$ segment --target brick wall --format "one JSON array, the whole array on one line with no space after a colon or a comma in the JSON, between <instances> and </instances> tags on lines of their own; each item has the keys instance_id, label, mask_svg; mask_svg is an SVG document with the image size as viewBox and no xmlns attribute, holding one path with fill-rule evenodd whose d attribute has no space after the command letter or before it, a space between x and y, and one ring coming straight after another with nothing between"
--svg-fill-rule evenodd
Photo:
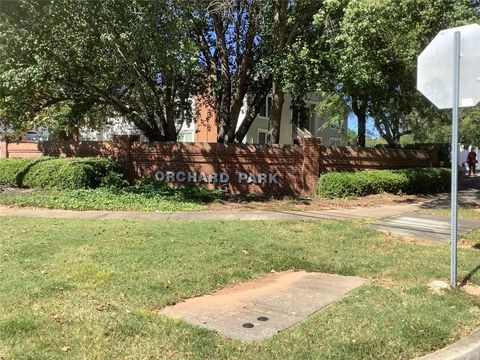
<instances>
[{"instance_id":1,"label":"brick wall","mask_svg":"<svg viewBox=\"0 0 480 360\"><path fill-rule=\"evenodd\" d=\"M375 169L439 166L435 151L392 149L364 149L345 147L320 146L320 142L316 139L305 140L299 145L256 145L205 143L138 143L138 137L126 136L116 136L112 142L76 142L60 141L7 143L0 139L0 157L24 157L53 156L57 157L90 156L112 157L121 164L127 179L132 180L142 177L156 177L175 182L194 182L211 187L221 187L233 194L258 194L307 196L311 194L315 187L320 173L332 171L354 171Z\"/></svg>"},{"instance_id":2,"label":"brick wall","mask_svg":"<svg viewBox=\"0 0 480 360\"><path fill-rule=\"evenodd\" d=\"M197 177L202 173L206 175L224 173L229 174L229 181L224 183L215 178L206 186L213 187L223 187L233 194L245 194L296 195L303 196L311 194L318 180L320 152L319 142L312 140L304 142L300 145L258 145L203 143L142 143L134 144L131 151L133 172L137 177L154 177L156 172L160 172L160 176L165 176L169 172L179 173L182 181L186 176Z\"/></svg>"},{"instance_id":3,"label":"brick wall","mask_svg":"<svg viewBox=\"0 0 480 360\"><path fill-rule=\"evenodd\" d=\"M1 157L27 157L52 156L64 157L83 156L98 156L115 158L121 165L127 178L133 180L141 177L170 176L175 172L174 182L186 182L188 175L195 182L211 188L220 187L233 194L248 194L289 195L305 196L311 194L318 180L320 156L320 142L315 140L308 140L299 145L259 145L200 143L144 143L134 142L138 139L127 136L118 136L111 142L59 142L49 141L37 143L33 142L5 143L0 142L0 151L4 145L6 156L0 152ZM230 181L224 181L227 175Z\"/></svg>"},{"instance_id":4,"label":"brick wall","mask_svg":"<svg viewBox=\"0 0 480 360\"><path fill-rule=\"evenodd\" d=\"M358 171L370 169L391 169L415 167L422 167L439 166L439 161L436 149L422 150L391 149L385 148L361 148L343 147L321 146L320 171L322 173L334 171Z\"/></svg>"},{"instance_id":5,"label":"brick wall","mask_svg":"<svg viewBox=\"0 0 480 360\"><path fill-rule=\"evenodd\" d=\"M69 157L102 156L111 156L114 148L111 143L107 142L87 141L82 142L60 141L31 142L26 141L21 142L12 142L8 143L8 158L21 158L47 156L58 157Z\"/></svg>"},{"instance_id":6,"label":"brick wall","mask_svg":"<svg viewBox=\"0 0 480 360\"><path fill-rule=\"evenodd\" d=\"M32 157L36 157L43 156L43 153L38 149L39 143L35 142L10 142L7 147L5 145L7 156L3 156L3 152L1 157L17 158Z\"/></svg>"}]
</instances>

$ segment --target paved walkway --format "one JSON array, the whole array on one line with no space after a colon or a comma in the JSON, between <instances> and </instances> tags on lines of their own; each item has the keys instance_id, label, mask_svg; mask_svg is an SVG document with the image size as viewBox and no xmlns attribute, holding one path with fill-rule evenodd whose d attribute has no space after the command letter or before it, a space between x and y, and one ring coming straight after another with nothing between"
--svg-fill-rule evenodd
<instances>
[{"instance_id":1,"label":"paved walkway","mask_svg":"<svg viewBox=\"0 0 480 360\"><path fill-rule=\"evenodd\" d=\"M408 204L406 205L392 205L368 208L358 208L314 211L263 211L259 210L245 211L221 211L173 212L169 213L155 212L104 211L84 211L56 210L32 208L23 208L0 206L0 217L13 216L33 217L56 218L73 219L132 220L160 220L164 221L177 220L236 220L240 221L257 220L308 220L339 219L343 220L350 219L375 218L393 216L420 209L418 204Z\"/></svg>"},{"instance_id":2,"label":"paved walkway","mask_svg":"<svg viewBox=\"0 0 480 360\"><path fill-rule=\"evenodd\" d=\"M400 235L446 242L450 241L451 233L450 217L444 216L437 216L422 214L412 212L410 213L406 212L402 214L393 215L387 215L373 222L369 226L383 232ZM480 205L480 176L462 177L459 183L458 203L460 206L477 207ZM450 207L450 194L440 194L432 200L417 204L416 205L418 209L430 209ZM460 236L480 226L480 221L473 220L459 219L457 230L459 236Z\"/></svg>"},{"instance_id":3,"label":"paved walkway","mask_svg":"<svg viewBox=\"0 0 480 360\"><path fill-rule=\"evenodd\" d=\"M450 241L451 235L451 228L450 217L438 216L413 213L379 219L368 226L383 232L419 238L446 242ZM480 221L474 220L458 219L457 234L460 236L480 226Z\"/></svg>"},{"instance_id":4,"label":"paved walkway","mask_svg":"<svg viewBox=\"0 0 480 360\"><path fill-rule=\"evenodd\" d=\"M259 210L245 211L213 211L179 212L164 213L158 212L99 211L82 211L56 210L32 208L23 208L0 206L0 217L6 217L13 216L70 219L119 220L180 221L225 221L294 220L312 221L328 219L345 220L370 219L374 220L369 226L383 232L439 241L450 241L450 222L449 217L441 217L416 213L419 209L432 207L428 204L420 203L418 204L388 205L368 208L334 209L315 211L263 211ZM480 221L476 221L459 219L458 231L460 235L468 232L480 225Z\"/></svg>"}]
</instances>

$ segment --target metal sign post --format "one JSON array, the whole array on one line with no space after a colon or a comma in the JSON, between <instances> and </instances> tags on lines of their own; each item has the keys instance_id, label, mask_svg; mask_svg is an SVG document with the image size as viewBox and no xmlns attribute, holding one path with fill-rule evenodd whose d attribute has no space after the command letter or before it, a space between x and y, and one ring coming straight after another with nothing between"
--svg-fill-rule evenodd
<instances>
[{"instance_id":1,"label":"metal sign post","mask_svg":"<svg viewBox=\"0 0 480 360\"><path fill-rule=\"evenodd\" d=\"M452 287L457 288L457 227L458 221L457 217L458 213L457 205L458 185L458 124L459 102L459 90L460 68L460 47L461 33L457 30L454 34L454 55L453 78L453 95L452 118L452 132L451 155L451 274L450 278Z\"/></svg>"},{"instance_id":2,"label":"metal sign post","mask_svg":"<svg viewBox=\"0 0 480 360\"><path fill-rule=\"evenodd\" d=\"M439 109L452 109L451 179L451 287L457 287L457 221L458 169L458 121L459 107L472 107L480 102L480 50L480 24L472 24L463 26L440 31L419 56L417 62L417 89L424 95Z\"/></svg>"}]
</instances>

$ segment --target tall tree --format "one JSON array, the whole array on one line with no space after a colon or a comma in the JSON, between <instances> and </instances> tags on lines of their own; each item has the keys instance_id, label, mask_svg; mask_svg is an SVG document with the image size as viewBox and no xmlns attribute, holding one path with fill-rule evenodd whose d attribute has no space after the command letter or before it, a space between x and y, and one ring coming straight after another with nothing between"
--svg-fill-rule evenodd
<instances>
[{"instance_id":1,"label":"tall tree","mask_svg":"<svg viewBox=\"0 0 480 360\"><path fill-rule=\"evenodd\" d=\"M372 114L378 131L391 147L399 144L401 136L414 133L423 127L439 121L441 115L416 89L416 61L419 54L423 49L441 29L463 24L474 20L473 9L469 1L447 1L437 4L416 0L404 0L399 3L391 3L386 9L387 13L392 14L387 22L378 26L377 30L381 35L379 40L389 61L382 72L385 80L383 91L377 94L372 110Z\"/></svg>"},{"instance_id":2,"label":"tall tree","mask_svg":"<svg viewBox=\"0 0 480 360\"><path fill-rule=\"evenodd\" d=\"M186 16L179 0L152 1L148 0L69 0L57 1L20 0L3 2L0 9L0 104L11 127L31 120L44 110L70 112L70 119L76 119L79 126L87 118L95 118L98 114L123 117L135 125L149 140L166 141L175 141L182 122L191 119L191 95L193 91L198 68L195 48L184 30Z\"/></svg>"},{"instance_id":3,"label":"tall tree","mask_svg":"<svg viewBox=\"0 0 480 360\"><path fill-rule=\"evenodd\" d=\"M269 126L268 139L268 143L279 143L280 137L280 130L282 111L286 92L291 92L293 98L302 98L308 91L317 90L316 88L311 88L305 78L302 84L299 78L295 78L290 75L299 73L298 68L304 68L305 64L306 58L302 58L299 63L290 61L298 49L295 45L299 39L311 30L314 16L322 6L323 0L299 0L295 1L280 1L274 2L272 28L270 32L273 35L270 42L270 48L273 50L269 60L270 65L269 70L272 77L272 108Z\"/></svg>"},{"instance_id":4,"label":"tall tree","mask_svg":"<svg viewBox=\"0 0 480 360\"><path fill-rule=\"evenodd\" d=\"M273 97L272 116L270 130L270 142L278 142L282 107L284 96L284 82L282 77L283 65L288 48L305 30L313 20L313 16L322 4L320 0L311 1L303 0L290 1L236 0L224 0L218 1L196 0L193 11L195 28L193 36L201 51L201 62L205 71L204 78L209 87L210 102L214 111L218 129L218 142L241 142L245 136L258 113L267 95L271 92ZM243 120L239 123L240 115L245 99L246 103Z\"/></svg>"},{"instance_id":5,"label":"tall tree","mask_svg":"<svg viewBox=\"0 0 480 360\"><path fill-rule=\"evenodd\" d=\"M473 12L470 0L452 0L433 2L426 0L366 0L362 1L344 0L326 0L324 8L316 18L317 23L322 25L321 40L326 48L322 61L327 74L325 83L330 83L330 88L340 93L345 99L358 119L358 134L357 145L365 147L365 127L367 116L375 117L377 127L382 136L392 145L397 144L401 135L415 130L422 122L412 121L415 110L419 111L428 105L415 90L416 58L423 47L440 29L459 24L472 19Z\"/></svg>"},{"instance_id":6,"label":"tall tree","mask_svg":"<svg viewBox=\"0 0 480 360\"><path fill-rule=\"evenodd\" d=\"M461 109L460 113L459 130L459 142L466 146L471 145L475 147L480 147L480 108L477 104L477 107ZM449 143L451 139L451 115L449 111L441 112L441 117L435 119L435 125L423 128L413 134L413 142L420 143Z\"/></svg>"},{"instance_id":7,"label":"tall tree","mask_svg":"<svg viewBox=\"0 0 480 360\"><path fill-rule=\"evenodd\" d=\"M277 70L273 75L272 84L272 104L271 115L267 140L268 143L279 143L280 137L281 118L284 101L284 95L281 72ZM288 1L277 1L274 6L273 31L273 38L277 40L274 45L274 56L278 59L285 50L286 45Z\"/></svg>"},{"instance_id":8,"label":"tall tree","mask_svg":"<svg viewBox=\"0 0 480 360\"><path fill-rule=\"evenodd\" d=\"M318 54L321 58L320 66L325 70L320 74L319 85L330 93L335 93L347 103L357 118L358 125L357 146L365 147L366 123L370 111L371 99L370 93L375 79L362 67L369 52L361 51L357 54L357 48L363 44L361 37L368 28L363 27L358 29L351 23L357 21L358 11L361 7L366 5L366 1L360 2L345 0L326 0L323 9L316 15L315 22L319 26L318 47L324 49Z\"/></svg>"},{"instance_id":9,"label":"tall tree","mask_svg":"<svg viewBox=\"0 0 480 360\"><path fill-rule=\"evenodd\" d=\"M208 87L206 99L214 110L218 131L218 142L234 142L238 122L244 99L250 87L257 85L260 96L251 100L247 114L260 105L263 97L268 93L270 86L270 80L257 77L255 73L255 67L260 58L261 50L259 35L263 22L264 4L259 0L249 0L215 1L199 0L192 3L193 27L192 35L200 51L200 61L204 70L204 79Z\"/></svg>"}]
</instances>

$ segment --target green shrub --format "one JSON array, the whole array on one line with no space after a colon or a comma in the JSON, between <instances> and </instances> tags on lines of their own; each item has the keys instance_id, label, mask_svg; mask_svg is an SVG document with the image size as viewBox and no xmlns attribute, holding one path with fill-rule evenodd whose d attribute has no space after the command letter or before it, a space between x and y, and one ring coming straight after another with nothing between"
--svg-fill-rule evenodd
<instances>
[{"instance_id":1,"label":"green shrub","mask_svg":"<svg viewBox=\"0 0 480 360\"><path fill-rule=\"evenodd\" d=\"M46 157L44 158L12 158L14 159L4 158L0 159L0 184L10 186L23 186L23 180L25 176L28 172L32 166L42 161L51 159Z\"/></svg>"},{"instance_id":2,"label":"green shrub","mask_svg":"<svg viewBox=\"0 0 480 360\"><path fill-rule=\"evenodd\" d=\"M42 158L28 159L0 159L0 184L11 186L25 187L47 189L53 188L58 189L73 189L106 187L120 187L125 185L123 178L119 171L118 165L111 160L94 158L66 158L56 159L45 157Z\"/></svg>"},{"instance_id":3,"label":"green shrub","mask_svg":"<svg viewBox=\"0 0 480 360\"><path fill-rule=\"evenodd\" d=\"M373 170L351 173L329 173L321 176L317 188L317 193L321 196L330 198L362 196L387 192L394 194L402 193L411 194L424 194L441 192L448 190L450 183L450 170L442 168L414 168L412 169L390 170Z\"/></svg>"},{"instance_id":4,"label":"green shrub","mask_svg":"<svg viewBox=\"0 0 480 360\"><path fill-rule=\"evenodd\" d=\"M123 180L116 163L109 159L89 158L63 158L59 159L53 159L37 163L32 166L25 176L22 185L26 187L45 189L74 189L106 187L118 187L123 185Z\"/></svg>"},{"instance_id":5,"label":"green shrub","mask_svg":"<svg viewBox=\"0 0 480 360\"><path fill-rule=\"evenodd\" d=\"M439 168L425 169L421 168L419 169L414 169L398 170L399 172L403 172L408 180L405 188L402 192L409 194L430 194L447 191L450 189L451 181L451 169Z\"/></svg>"}]
</instances>

